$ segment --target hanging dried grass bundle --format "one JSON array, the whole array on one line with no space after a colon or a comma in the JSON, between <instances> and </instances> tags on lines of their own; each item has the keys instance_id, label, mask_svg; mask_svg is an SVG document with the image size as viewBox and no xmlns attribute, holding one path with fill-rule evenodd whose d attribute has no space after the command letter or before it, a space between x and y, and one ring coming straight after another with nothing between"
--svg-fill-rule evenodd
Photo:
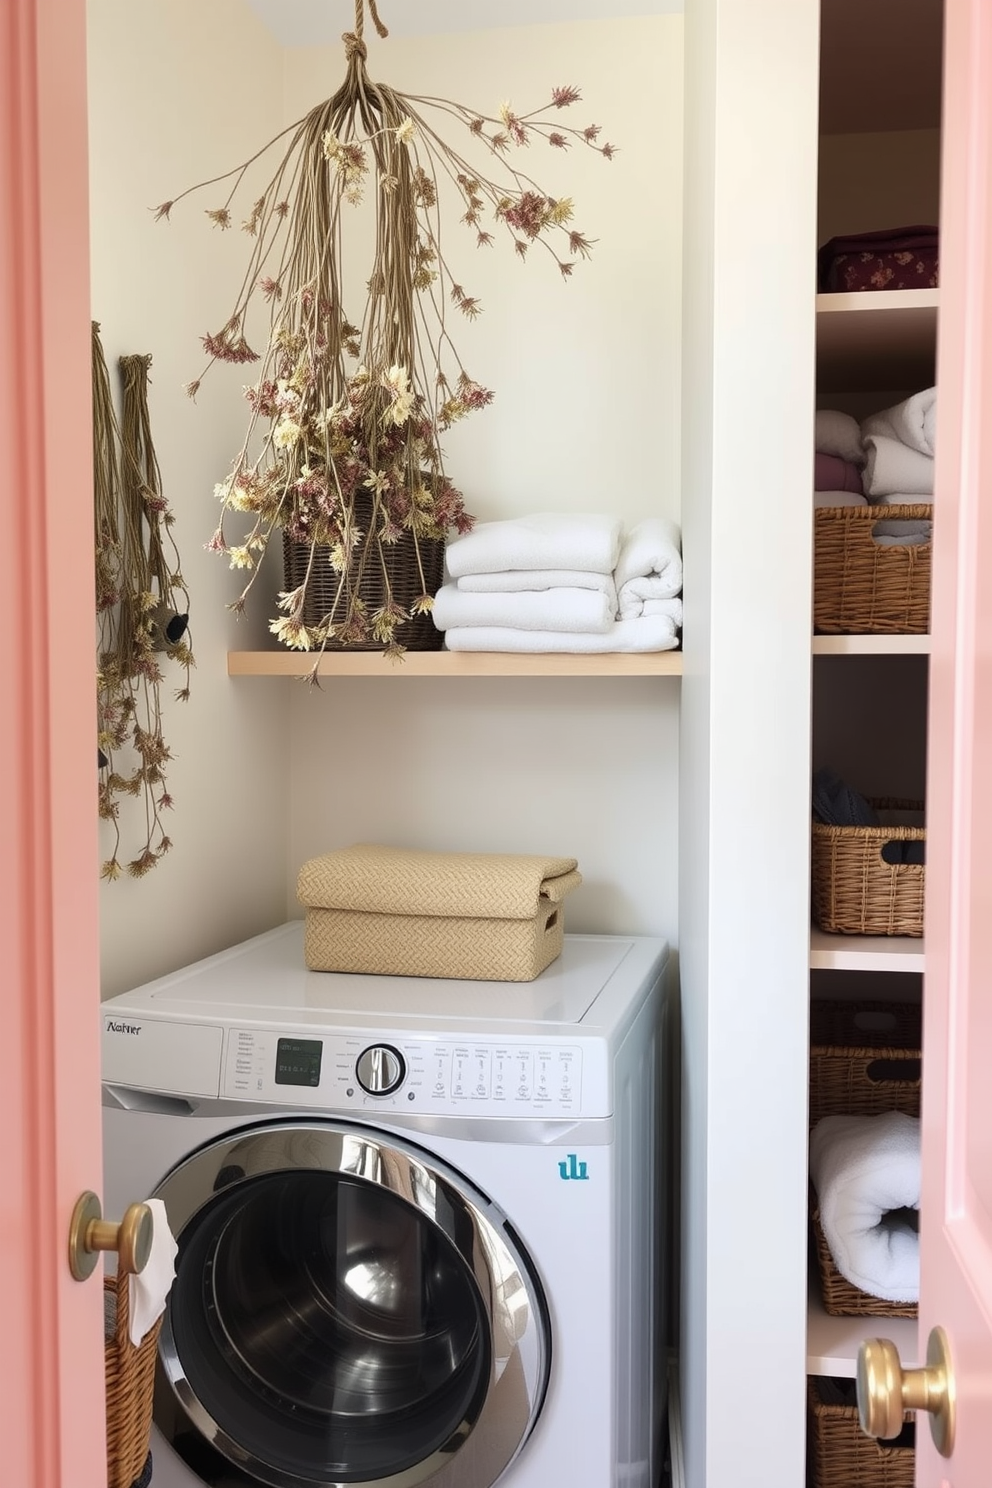
<instances>
[{"instance_id":1,"label":"hanging dried grass bundle","mask_svg":"<svg viewBox=\"0 0 992 1488\"><path fill-rule=\"evenodd\" d=\"M270 628L284 644L303 650L363 645L400 655L414 615L429 613L439 578L428 580L424 548L472 525L461 495L445 474L440 438L451 425L493 398L463 367L448 329L451 313L475 319L482 306L455 281L442 252L439 193L454 193L462 221L481 248L506 233L521 258L535 245L547 250L565 278L593 244L572 226L572 201L550 197L512 163L513 150L539 139L560 150L576 143L612 158L614 147L597 143L599 129L554 125L543 115L578 101L576 88L555 88L545 109L518 116L507 104L492 118L447 100L411 96L369 79L362 33L364 0L356 0L356 31L345 35L346 77L337 92L222 180L233 182L225 202L206 213L215 226L230 227L234 199L250 166L280 141L284 148L275 172L241 224L255 242L233 308L219 330L202 338L209 362L258 363L256 383L245 390L251 409L245 440L227 479L217 487L223 515L209 546L250 575L233 608L241 612L272 534L280 527L297 557ZM374 249L360 325L343 309L344 218L368 194L374 210ZM428 121L439 113L497 166L495 179L477 171ZM268 342L258 354L246 339L249 304L259 294L270 303ZM395 553L405 544L414 581L408 599L397 595ZM228 543L224 518L229 511L249 514L248 532L236 543ZM318 564L323 612L312 615L312 597ZM167 218L178 197L155 210ZM379 34L388 34L368 0ZM186 388L194 397L201 379Z\"/></svg>"},{"instance_id":2,"label":"hanging dried grass bundle","mask_svg":"<svg viewBox=\"0 0 992 1488\"><path fill-rule=\"evenodd\" d=\"M98 706L99 815L113 826L115 846L100 870L109 881L121 877L119 805L123 796L143 799L145 818L144 841L126 869L131 876L142 877L172 845L161 823L161 812L172 806L164 770L171 755L163 737L160 692L163 654L186 673L175 698L186 701L193 658L187 635L189 599L170 529L174 519L162 491L161 474L152 441L148 401L149 355L120 358L123 386L122 422L118 424L97 322L92 327L96 589L98 632L97 702ZM130 764L120 761L126 750Z\"/></svg>"}]
</instances>

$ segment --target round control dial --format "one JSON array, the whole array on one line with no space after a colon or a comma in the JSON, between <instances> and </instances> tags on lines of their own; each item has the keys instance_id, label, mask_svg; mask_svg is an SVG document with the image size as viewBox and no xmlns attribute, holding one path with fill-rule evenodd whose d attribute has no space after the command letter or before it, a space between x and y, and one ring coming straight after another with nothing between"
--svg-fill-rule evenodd
<instances>
[{"instance_id":1,"label":"round control dial","mask_svg":"<svg viewBox=\"0 0 992 1488\"><path fill-rule=\"evenodd\" d=\"M405 1060L395 1048L385 1045L374 1045L366 1049L359 1057L356 1069L357 1079L364 1090L373 1095L388 1095L400 1087L406 1074Z\"/></svg>"}]
</instances>

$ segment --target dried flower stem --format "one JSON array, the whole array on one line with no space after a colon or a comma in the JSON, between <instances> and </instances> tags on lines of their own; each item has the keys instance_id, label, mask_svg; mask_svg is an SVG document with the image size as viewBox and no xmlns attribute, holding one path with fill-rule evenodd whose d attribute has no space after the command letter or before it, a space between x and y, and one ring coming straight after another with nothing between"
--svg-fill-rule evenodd
<instances>
[{"instance_id":1,"label":"dried flower stem","mask_svg":"<svg viewBox=\"0 0 992 1488\"><path fill-rule=\"evenodd\" d=\"M379 642L392 656L402 652L403 623L431 606L420 544L472 526L461 496L446 476L439 437L456 421L491 402L493 394L469 377L448 330L453 309L474 320L483 307L452 275L441 246L441 190L455 193L478 247L494 242L483 215L508 236L522 258L535 241L552 254L563 277L570 274L576 257L587 257L593 243L571 227L572 200L552 198L505 157L513 149L541 139L557 148L579 143L609 157L614 148L596 146L597 125L584 130L558 125L543 116L580 99L574 87L555 88L546 107L519 116L505 103L493 118L443 99L407 95L369 78L362 32L365 2L381 35L387 35L371 0L356 0L355 32L345 34L346 74L340 89L235 170L185 191L158 210L164 216L183 197L220 181L233 182L224 203L206 214L222 227L230 224L233 200L249 169L273 146L283 146L276 168L241 225L253 241L241 286L221 329L203 337L207 362L191 393L216 361L256 365L256 383L245 390L251 409L243 444L217 493L223 510L210 546L248 575L234 608L240 614L275 530L308 549L307 577L328 561L337 579L330 608L316 621L304 613L306 580L278 598L281 615L269 626L283 643L305 650ZM374 248L361 323L353 325L343 307L345 212L372 193ZM394 599L384 553L400 540L411 543L423 591L407 610ZM431 109L458 123L499 168L492 178L480 172L428 122ZM269 305L267 343L259 353L247 342L249 307L259 294ZM229 544L224 521L231 510L250 517L241 541ZM379 573L381 597L372 614L360 590L364 576Z\"/></svg>"},{"instance_id":2,"label":"dried flower stem","mask_svg":"<svg viewBox=\"0 0 992 1488\"><path fill-rule=\"evenodd\" d=\"M123 400L122 421L118 423L97 323L92 330L96 576L98 632L97 704L100 763L99 815L113 826L114 843L101 875L111 881L121 876L120 801L125 796L142 797L145 817L144 842L126 867L130 876L143 876L172 845L161 822L161 811L171 806L164 770L171 755L163 737L160 695L162 653L185 671L185 685L176 692L179 699L188 697L190 670L194 663L187 632L188 596L171 530L172 514L162 492L161 474L152 442L147 392L150 356L121 357ZM131 754L130 766L120 763L123 750Z\"/></svg>"}]
</instances>

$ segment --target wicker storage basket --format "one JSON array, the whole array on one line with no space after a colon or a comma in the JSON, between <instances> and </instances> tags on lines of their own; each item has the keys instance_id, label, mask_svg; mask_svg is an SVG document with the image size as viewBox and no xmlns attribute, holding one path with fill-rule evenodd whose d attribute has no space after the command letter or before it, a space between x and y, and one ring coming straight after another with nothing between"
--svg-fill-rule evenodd
<instances>
[{"instance_id":1,"label":"wicker storage basket","mask_svg":"<svg viewBox=\"0 0 992 1488\"><path fill-rule=\"evenodd\" d=\"M441 853L358 844L307 861L298 874L298 897L306 909L305 958L309 970L515 982L533 980L562 952L564 932L564 898L582 882L575 859L532 855Z\"/></svg>"},{"instance_id":2,"label":"wicker storage basket","mask_svg":"<svg viewBox=\"0 0 992 1488\"><path fill-rule=\"evenodd\" d=\"M371 615L386 598L383 568L387 576L391 597L411 616L398 627L397 641L409 650L442 650L444 637L434 624L430 614L411 614L411 605L425 592L433 597L443 582L445 542L441 539L419 538L416 547L411 533L405 532L395 544L382 544L373 561L368 559L363 570L352 581ZM306 625L318 625L332 609L341 577L330 565L328 546L317 546L305 594L303 618ZM310 557L309 545L293 541L283 532L284 583L287 592L293 591L305 581ZM379 641L347 645L331 638L327 643L328 650L374 651L385 649ZM371 502L367 514L371 520Z\"/></svg>"},{"instance_id":3,"label":"wicker storage basket","mask_svg":"<svg viewBox=\"0 0 992 1488\"><path fill-rule=\"evenodd\" d=\"M162 1319L158 1319L136 1348L129 1340L129 1279L126 1273L104 1277L105 1313L105 1361L107 1429L107 1488L130 1488L141 1480L145 1472L149 1451L157 1348Z\"/></svg>"},{"instance_id":4,"label":"wicker storage basket","mask_svg":"<svg viewBox=\"0 0 992 1488\"><path fill-rule=\"evenodd\" d=\"M921 863L887 863L881 853L888 842L925 842L925 829L921 826L838 827L812 821L811 875L813 919L824 931L860 935L895 935L917 937L923 936L925 868ZM922 813L924 803L893 798L872 798L871 803L878 811Z\"/></svg>"},{"instance_id":5,"label":"wicker storage basket","mask_svg":"<svg viewBox=\"0 0 992 1488\"><path fill-rule=\"evenodd\" d=\"M921 1009L915 1004L871 1002L838 1002L814 1000L811 1005L811 1033L809 1087L809 1121L811 1130L822 1117L835 1114L874 1115L893 1110L917 1117L920 1113L921 1039ZM825 1312L835 1316L917 1317L917 1304L893 1303L871 1296L850 1283L838 1272L824 1236L813 1194L811 1198L811 1232Z\"/></svg>"},{"instance_id":6,"label":"wicker storage basket","mask_svg":"<svg viewBox=\"0 0 992 1488\"><path fill-rule=\"evenodd\" d=\"M807 1381L809 1482L812 1488L914 1488L915 1426L913 1413L906 1413L903 1434L893 1441L878 1441L865 1435L860 1429L853 1380L836 1380L810 1376Z\"/></svg>"},{"instance_id":7,"label":"wicker storage basket","mask_svg":"<svg viewBox=\"0 0 992 1488\"><path fill-rule=\"evenodd\" d=\"M882 546L873 539L872 530L878 520L932 520L932 505L922 504L894 507L828 507L814 511L814 630L823 633L902 633L923 634L929 631L932 544Z\"/></svg>"}]
</instances>

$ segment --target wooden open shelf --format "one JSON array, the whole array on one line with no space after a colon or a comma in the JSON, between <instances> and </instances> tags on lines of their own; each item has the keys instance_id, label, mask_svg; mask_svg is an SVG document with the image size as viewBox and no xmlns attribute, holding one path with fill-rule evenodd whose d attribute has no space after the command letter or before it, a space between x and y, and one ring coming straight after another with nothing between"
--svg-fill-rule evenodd
<instances>
[{"instance_id":1,"label":"wooden open shelf","mask_svg":"<svg viewBox=\"0 0 992 1488\"><path fill-rule=\"evenodd\" d=\"M867 391L883 389L889 392L927 387L935 381L936 335L939 289L922 289L916 290L817 294L816 299L817 327L817 388L820 393Z\"/></svg>"},{"instance_id":2,"label":"wooden open shelf","mask_svg":"<svg viewBox=\"0 0 992 1488\"><path fill-rule=\"evenodd\" d=\"M437 651L407 652L399 661L391 662L379 652L327 652L319 661L319 678L369 677L383 678L466 677L638 677L653 676L676 677L682 675L682 653L678 651L642 653L569 654L474 653ZM309 677L315 659L307 653L263 650L228 652L228 672L229 676Z\"/></svg>"},{"instance_id":3,"label":"wooden open shelf","mask_svg":"<svg viewBox=\"0 0 992 1488\"><path fill-rule=\"evenodd\" d=\"M923 938L888 936L875 937L835 934L812 927L810 935L810 969L878 971L920 972L924 970L925 955Z\"/></svg>"}]
</instances>

